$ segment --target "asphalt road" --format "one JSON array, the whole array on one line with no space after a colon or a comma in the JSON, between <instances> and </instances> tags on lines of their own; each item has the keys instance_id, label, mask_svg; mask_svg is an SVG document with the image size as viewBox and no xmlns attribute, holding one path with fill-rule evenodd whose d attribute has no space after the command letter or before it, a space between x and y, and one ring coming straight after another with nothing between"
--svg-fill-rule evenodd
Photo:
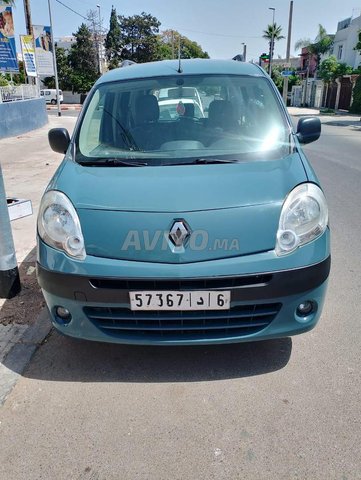
<instances>
[{"instance_id":1,"label":"asphalt road","mask_svg":"<svg viewBox=\"0 0 361 480\"><path fill-rule=\"evenodd\" d=\"M322 138L305 149L324 187L330 208L333 262L326 305L319 326L309 334L277 341L227 346L189 348L142 348L78 342L53 333L37 352L25 373L0 411L0 479L75 479L79 480L176 479L327 479L352 480L361 479L360 370L361 323L360 319L361 153L361 128L324 125Z\"/></svg>"}]
</instances>

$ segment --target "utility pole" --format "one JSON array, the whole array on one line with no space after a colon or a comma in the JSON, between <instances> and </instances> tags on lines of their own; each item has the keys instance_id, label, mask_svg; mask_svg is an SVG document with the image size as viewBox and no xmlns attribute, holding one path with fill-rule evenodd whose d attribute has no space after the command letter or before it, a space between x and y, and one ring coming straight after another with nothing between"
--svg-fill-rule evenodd
<instances>
[{"instance_id":1,"label":"utility pole","mask_svg":"<svg viewBox=\"0 0 361 480\"><path fill-rule=\"evenodd\" d=\"M50 22L51 38L52 50L53 62L53 66L55 78L55 82L57 99L57 106L58 116L61 117L60 97L59 92L59 85L57 68L56 55L54 39L53 32L53 27L52 18L51 5L50 0L48 0L49 18Z\"/></svg>"},{"instance_id":2,"label":"utility pole","mask_svg":"<svg viewBox=\"0 0 361 480\"><path fill-rule=\"evenodd\" d=\"M20 280L11 228L9 215L1 166L0 164L0 298L10 299L19 293L21 289Z\"/></svg>"},{"instance_id":3,"label":"utility pole","mask_svg":"<svg viewBox=\"0 0 361 480\"><path fill-rule=\"evenodd\" d=\"M30 0L23 0L24 8L25 19L27 35L31 35L33 39L34 50L35 52L35 42L33 34L33 27L31 17ZM29 84L38 84L38 77L28 77L28 80Z\"/></svg>"},{"instance_id":4,"label":"utility pole","mask_svg":"<svg viewBox=\"0 0 361 480\"><path fill-rule=\"evenodd\" d=\"M23 0L24 5L25 19L27 34L29 35L33 35L33 28L31 19L30 0Z\"/></svg>"},{"instance_id":5,"label":"utility pole","mask_svg":"<svg viewBox=\"0 0 361 480\"><path fill-rule=\"evenodd\" d=\"M103 71L102 58L102 26L101 13L100 6L101 5L97 4L99 20L99 28L98 43L98 47L99 67L99 72L102 76Z\"/></svg>"},{"instance_id":6,"label":"utility pole","mask_svg":"<svg viewBox=\"0 0 361 480\"><path fill-rule=\"evenodd\" d=\"M287 45L286 58L287 68L290 68L289 61L290 63L290 48L291 42L292 28L293 6L293 0L290 1L289 20L288 28ZM286 105L287 105L288 82L288 77L284 77L283 90L283 98Z\"/></svg>"},{"instance_id":7,"label":"utility pole","mask_svg":"<svg viewBox=\"0 0 361 480\"><path fill-rule=\"evenodd\" d=\"M274 47L274 43L275 25L275 10L277 10L273 7L269 7L269 9L273 11L272 30L270 46L269 65L269 74L270 78L272 74L272 63Z\"/></svg>"},{"instance_id":8,"label":"utility pole","mask_svg":"<svg viewBox=\"0 0 361 480\"><path fill-rule=\"evenodd\" d=\"M175 52L174 37L174 30L172 30L171 32L171 36L172 52L172 59L176 58L175 57Z\"/></svg>"}]
</instances>

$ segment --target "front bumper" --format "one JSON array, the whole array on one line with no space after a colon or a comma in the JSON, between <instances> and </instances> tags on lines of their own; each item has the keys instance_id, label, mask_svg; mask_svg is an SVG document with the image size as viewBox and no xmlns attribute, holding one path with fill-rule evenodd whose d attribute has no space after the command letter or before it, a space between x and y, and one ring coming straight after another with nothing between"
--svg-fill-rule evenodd
<instances>
[{"instance_id":1,"label":"front bumper","mask_svg":"<svg viewBox=\"0 0 361 480\"><path fill-rule=\"evenodd\" d=\"M224 275L216 271L216 262L212 262L214 274L206 276L163 276L151 277L148 272L142 276L135 275L141 267L142 262L126 262L137 264L127 277L119 276L99 275L101 269L92 269L92 262L99 262L103 259L90 258L88 272L84 272L88 260L79 264L81 268L77 269L77 262L73 262L73 272L55 271L48 263L66 261L67 268L72 261L39 241L38 278L55 327L64 334L79 338L116 343L167 345L176 345L228 343L267 339L299 334L312 329L316 324L322 311L330 268L328 249L323 249L323 260L313 256L315 263L305 266L297 266L283 270L268 270L245 274L238 265L238 274L234 273L234 261L232 274ZM219 312L131 312L129 304L129 290L208 290L231 290L231 310ZM304 318L296 314L299 304L310 300L314 306L313 312ZM68 324L57 317L55 309L60 306L71 311L72 319ZM204 269L204 263L188 266L196 271ZM322 241L328 247L328 237ZM112 264L123 263L114 260Z\"/></svg>"}]
</instances>

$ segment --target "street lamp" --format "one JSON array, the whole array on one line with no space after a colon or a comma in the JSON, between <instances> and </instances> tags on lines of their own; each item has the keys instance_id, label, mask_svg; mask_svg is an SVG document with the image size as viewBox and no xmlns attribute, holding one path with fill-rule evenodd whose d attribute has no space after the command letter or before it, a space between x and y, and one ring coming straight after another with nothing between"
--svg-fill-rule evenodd
<instances>
[{"instance_id":1,"label":"street lamp","mask_svg":"<svg viewBox=\"0 0 361 480\"><path fill-rule=\"evenodd\" d=\"M102 30L101 13L100 8L100 4L97 4L99 20L99 31L98 50L99 67L99 71L101 75L102 73L102 45L101 40Z\"/></svg>"},{"instance_id":2,"label":"street lamp","mask_svg":"<svg viewBox=\"0 0 361 480\"><path fill-rule=\"evenodd\" d=\"M277 10L273 7L268 7L270 8L268 9L273 11L272 30L270 46L269 65L269 76L271 76L272 72L272 64L274 45L274 38L275 30L274 32L275 20L275 10Z\"/></svg>"}]
</instances>

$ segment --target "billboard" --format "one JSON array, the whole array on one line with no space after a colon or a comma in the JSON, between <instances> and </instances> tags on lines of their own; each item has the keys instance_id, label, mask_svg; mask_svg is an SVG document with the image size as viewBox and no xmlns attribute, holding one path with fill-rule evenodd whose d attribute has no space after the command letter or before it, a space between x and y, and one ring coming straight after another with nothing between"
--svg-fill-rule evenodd
<instances>
[{"instance_id":1,"label":"billboard","mask_svg":"<svg viewBox=\"0 0 361 480\"><path fill-rule=\"evenodd\" d=\"M35 52L37 69L38 75L54 76L53 53L53 48L51 30L51 26L44 26L34 25L33 29L35 45Z\"/></svg>"},{"instance_id":2,"label":"billboard","mask_svg":"<svg viewBox=\"0 0 361 480\"><path fill-rule=\"evenodd\" d=\"M12 12L12 8L9 6L7 6L0 0L0 71L5 72L17 72L19 71L17 59L16 50L13 19Z\"/></svg>"},{"instance_id":3,"label":"billboard","mask_svg":"<svg viewBox=\"0 0 361 480\"><path fill-rule=\"evenodd\" d=\"M23 57L26 73L29 76L36 77L37 75L35 57L35 53L33 39L32 35L20 35L20 40Z\"/></svg>"}]
</instances>

